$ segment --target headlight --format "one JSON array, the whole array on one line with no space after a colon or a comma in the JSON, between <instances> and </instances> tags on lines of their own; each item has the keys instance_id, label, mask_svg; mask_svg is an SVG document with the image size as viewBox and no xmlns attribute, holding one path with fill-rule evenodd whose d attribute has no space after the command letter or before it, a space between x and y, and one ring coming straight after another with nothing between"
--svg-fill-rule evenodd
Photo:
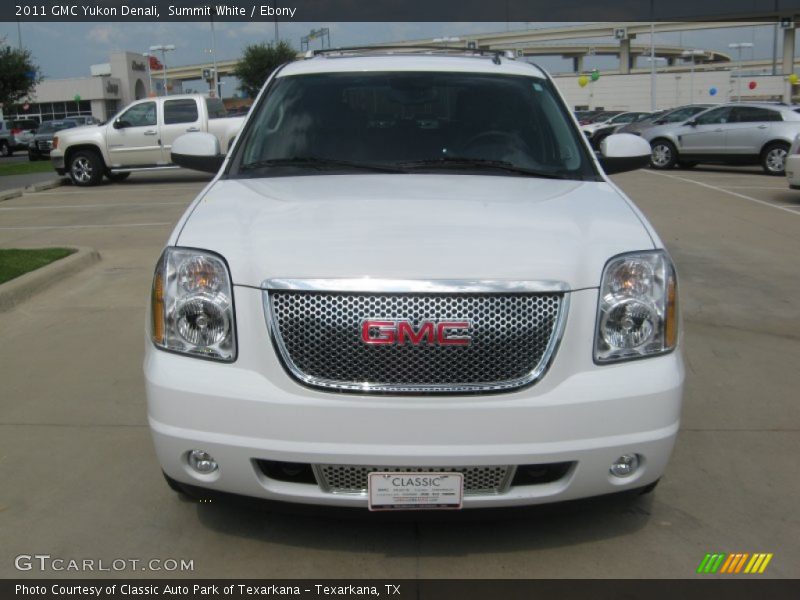
<instances>
[{"instance_id":1,"label":"headlight","mask_svg":"<svg viewBox=\"0 0 800 600\"><path fill-rule=\"evenodd\" d=\"M678 326L676 277L674 268L667 254L662 251L623 254L610 260L604 269L599 294L597 328L594 347L594 359L598 364L656 355L673 350L677 343Z\"/></svg>"},{"instance_id":2,"label":"headlight","mask_svg":"<svg viewBox=\"0 0 800 600\"><path fill-rule=\"evenodd\" d=\"M196 356L230 362L236 359L236 344L232 286L228 269L223 259L215 254L200 250L177 248L166 248L157 265L154 277L151 300L151 339L156 346L163 349Z\"/></svg>"}]
</instances>

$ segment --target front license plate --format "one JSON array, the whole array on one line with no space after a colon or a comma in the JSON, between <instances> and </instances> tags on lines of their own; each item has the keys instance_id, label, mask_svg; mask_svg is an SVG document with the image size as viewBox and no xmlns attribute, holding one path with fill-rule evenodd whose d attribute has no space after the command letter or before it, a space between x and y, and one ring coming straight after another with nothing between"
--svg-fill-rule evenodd
<instances>
[{"instance_id":1,"label":"front license plate","mask_svg":"<svg viewBox=\"0 0 800 600\"><path fill-rule=\"evenodd\" d=\"M463 473L421 472L402 473L396 472L372 472L368 477L369 511L386 510L447 509L462 509L463 489Z\"/></svg>"}]
</instances>

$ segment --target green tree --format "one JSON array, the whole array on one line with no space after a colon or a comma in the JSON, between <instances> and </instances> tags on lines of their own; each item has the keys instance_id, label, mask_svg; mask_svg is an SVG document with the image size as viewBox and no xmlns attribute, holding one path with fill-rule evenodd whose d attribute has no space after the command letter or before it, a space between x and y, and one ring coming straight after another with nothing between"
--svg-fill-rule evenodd
<instances>
[{"instance_id":1,"label":"green tree","mask_svg":"<svg viewBox=\"0 0 800 600\"><path fill-rule=\"evenodd\" d=\"M5 45L5 39L0 39L0 104L7 109L12 105L31 94L36 86L43 79L39 74L39 68L32 60L30 51L22 49L16 49Z\"/></svg>"},{"instance_id":2,"label":"green tree","mask_svg":"<svg viewBox=\"0 0 800 600\"><path fill-rule=\"evenodd\" d=\"M234 74L240 80L239 90L246 93L250 97L255 97L271 73L279 66L296 58L296 51L284 40L275 45L263 43L247 45L241 58L237 63Z\"/></svg>"}]
</instances>

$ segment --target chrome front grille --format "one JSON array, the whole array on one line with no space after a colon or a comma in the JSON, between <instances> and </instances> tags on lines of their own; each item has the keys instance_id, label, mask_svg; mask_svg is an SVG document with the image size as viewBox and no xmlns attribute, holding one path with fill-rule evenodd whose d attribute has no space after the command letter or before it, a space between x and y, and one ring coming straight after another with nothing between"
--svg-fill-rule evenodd
<instances>
[{"instance_id":1,"label":"chrome front grille","mask_svg":"<svg viewBox=\"0 0 800 600\"><path fill-rule=\"evenodd\" d=\"M322 464L313 466L315 475L320 486L324 491L335 493L366 494L368 487L368 474L372 472L447 472L460 473L464 475L464 495L489 494L498 494L507 491L513 476L514 468L509 466L434 467L400 467Z\"/></svg>"},{"instance_id":2,"label":"chrome front grille","mask_svg":"<svg viewBox=\"0 0 800 600\"><path fill-rule=\"evenodd\" d=\"M52 141L47 141L41 140L37 142L38 148L41 151L45 151L49 152L52 148Z\"/></svg>"},{"instance_id":3,"label":"chrome front grille","mask_svg":"<svg viewBox=\"0 0 800 600\"><path fill-rule=\"evenodd\" d=\"M274 289L265 291L265 307L273 339L287 369L304 383L323 388L367 392L413 393L501 391L512 390L535 381L545 370L560 337L567 295L562 292L439 292L435 293L389 292L374 293L294 289ZM424 321L469 321L471 339L469 345L440 345L425 339L417 344L372 345L362 341L362 323L374 319L407 319L416 331ZM453 335L466 333L455 329Z\"/></svg>"}]
</instances>

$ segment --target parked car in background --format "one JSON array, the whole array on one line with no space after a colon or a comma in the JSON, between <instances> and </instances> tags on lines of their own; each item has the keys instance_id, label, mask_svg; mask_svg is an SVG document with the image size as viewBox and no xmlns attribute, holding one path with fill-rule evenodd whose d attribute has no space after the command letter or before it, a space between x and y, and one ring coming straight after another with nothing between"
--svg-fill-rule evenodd
<instances>
[{"instance_id":1,"label":"parked car in background","mask_svg":"<svg viewBox=\"0 0 800 600\"><path fill-rule=\"evenodd\" d=\"M598 123L609 119L612 117L622 113L624 111L609 111L604 110L600 111L593 111L595 113L579 121L579 125L588 125L594 123Z\"/></svg>"},{"instance_id":2,"label":"parked car in background","mask_svg":"<svg viewBox=\"0 0 800 600\"><path fill-rule=\"evenodd\" d=\"M682 122L703 111L714 106L711 104L692 104L654 113L649 116L622 126L615 133L629 133L640 135L646 130L654 126L672 123Z\"/></svg>"},{"instance_id":3,"label":"parked car in background","mask_svg":"<svg viewBox=\"0 0 800 600\"><path fill-rule=\"evenodd\" d=\"M800 115L793 106L762 103L734 103L711 108L683 122L656 126L645 131L642 136L652 145L651 166L656 169L669 169L678 166L689 169L699 163L715 163L741 165L760 164L766 173L772 175L783 175L785 171L785 161L791 145L800 131Z\"/></svg>"},{"instance_id":4,"label":"parked car in background","mask_svg":"<svg viewBox=\"0 0 800 600\"><path fill-rule=\"evenodd\" d=\"M78 115L80 116L67 116L66 118L70 120L75 121L79 126L86 125L91 125L100 124L100 122L96 117L90 116Z\"/></svg>"},{"instance_id":5,"label":"parked car in background","mask_svg":"<svg viewBox=\"0 0 800 600\"><path fill-rule=\"evenodd\" d=\"M574 112L575 118L580 123L587 122L588 124L589 119L603 111L596 110L580 110Z\"/></svg>"},{"instance_id":6,"label":"parked car in background","mask_svg":"<svg viewBox=\"0 0 800 600\"><path fill-rule=\"evenodd\" d=\"M598 150L603 140L610 135L617 132L619 128L627 124L634 123L650 116L650 112L626 112L615 116L603 122L586 125L581 128L595 150Z\"/></svg>"},{"instance_id":7,"label":"parked car in background","mask_svg":"<svg viewBox=\"0 0 800 600\"><path fill-rule=\"evenodd\" d=\"M112 181L122 181L133 171L178 168L171 163L170 153L173 140L187 132L209 132L218 139L222 151L226 152L245 119L241 117L228 118L222 100L198 94L188 94L138 100L125 108L106 124L95 127L82 127L61 132L54 137L50 156L56 172L61 175L68 174L76 186L99 185L104 175Z\"/></svg>"},{"instance_id":8,"label":"parked car in background","mask_svg":"<svg viewBox=\"0 0 800 600\"><path fill-rule=\"evenodd\" d=\"M78 127L79 123L71 119L46 121L42 123L28 144L28 157L30 161L36 161L49 158L50 152L52 148L52 141L55 133L67 129Z\"/></svg>"},{"instance_id":9,"label":"parked car in background","mask_svg":"<svg viewBox=\"0 0 800 600\"><path fill-rule=\"evenodd\" d=\"M11 156L15 151L27 148L27 144L32 137L39 124L35 119L23 119L19 120L0 120L0 156Z\"/></svg>"}]
</instances>

